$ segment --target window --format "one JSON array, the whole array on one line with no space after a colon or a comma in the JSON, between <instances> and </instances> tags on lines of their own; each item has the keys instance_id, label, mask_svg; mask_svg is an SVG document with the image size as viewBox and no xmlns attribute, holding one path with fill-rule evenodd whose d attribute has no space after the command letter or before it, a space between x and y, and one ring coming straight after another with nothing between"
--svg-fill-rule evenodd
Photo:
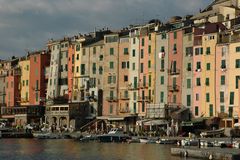
<instances>
[{"instance_id":1,"label":"window","mask_svg":"<svg viewBox=\"0 0 240 160\"><path fill-rule=\"evenodd\" d=\"M225 47L223 47L222 50L222 56L226 56L225 55L227 51L227 48Z\"/></svg>"},{"instance_id":2,"label":"window","mask_svg":"<svg viewBox=\"0 0 240 160\"><path fill-rule=\"evenodd\" d=\"M35 55L34 60L35 64L37 61L37 57Z\"/></svg>"},{"instance_id":3,"label":"window","mask_svg":"<svg viewBox=\"0 0 240 160\"><path fill-rule=\"evenodd\" d=\"M151 68L151 61L149 59L148 64L148 68Z\"/></svg>"},{"instance_id":4,"label":"window","mask_svg":"<svg viewBox=\"0 0 240 160\"><path fill-rule=\"evenodd\" d=\"M140 72L143 73L144 65L142 62L140 65Z\"/></svg>"},{"instance_id":5,"label":"window","mask_svg":"<svg viewBox=\"0 0 240 160\"><path fill-rule=\"evenodd\" d=\"M144 74L143 79L143 86L146 86L146 76Z\"/></svg>"},{"instance_id":6,"label":"window","mask_svg":"<svg viewBox=\"0 0 240 160\"><path fill-rule=\"evenodd\" d=\"M234 105L234 92L230 92L230 105Z\"/></svg>"},{"instance_id":7,"label":"window","mask_svg":"<svg viewBox=\"0 0 240 160\"><path fill-rule=\"evenodd\" d=\"M187 66L187 71L191 71L191 63L188 63Z\"/></svg>"},{"instance_id":8,"label":"window","mask_svg":"<svg viewBox=\"0 0 240 160\"><path fill-rule=\"evenodd\" d=\"M151 40L151 34L149 34L148 37L149 40Z\"/></svg>"},{"instance_id":9,"label":"window","mask_svg":"<svg viewBox=\"0 0 240 160\"><path fill-rule=\"evenodd\" d=\"M124 55L128 55L128 48L124 48Z\"/></svg>"},{"instance_id":10,"label":"window","mask_svg":"<svg viewBox=\"0 0 240 160\"><path fill-rule=\"evenodd\" d=\"M208 63L206 65L206 70L210 70L211 69L211 65L212 64Z\"/></svg>"},{"instance_id":11,"label":"window","mask_svg":"<svg viewBox=\"0 0 240 160\"><path fill-rule=\"evenodd\" d=\"M114 48L110 48L110 55L114 55Z\"/></svg>"},{"instance_id":12,"label":"window","mask_svg":"<svg viewBox=\"0 0 240 160\"><path fill-rule=\"evenodd\" d=\"M177 39L177 32L174 32L174 39Z\"/></svg>"},{"instance_id":13,"label":"window","mask_svg":"<svg viewBox=\"0 0 240 160\"><path fill-rule=\"evenodd\" d=\"M144 56L144 51L145 50L141 49L141 57L143 60Z\"/></svg>"},{"instance_id":14,"label":"window","mask_svg":"<svg viewBox=\"0 0 240 160\"><path fill-rule=\"evenodd\" d=\"M92 69L92 73L95 74L96 74L96 63L93 63Z\"/></svg>"},{"instance_id":15,"label":"window","mask_svg":"<svg viewBox=\"0 0 240 160\"><path fill-rule=\"evenodd\" d=\"M77 65L76 70L77 74L79 71L79 67Z\"/></svg>"},{"instance_id":16,"label":"window","mask_svg":"<svg viewBox=\"0 0 240 160\"><path fill-rule=\"evenodd\" d=\"M196 78L196 84L197 86L201 86L201 79L200 78Z\"/></svg>"},{"instance_id":17,"label":"window","mask_svg":"<svg viewBox=\"0 0 240 160\"><path fill-rule=\"evenodd\" d=\"M124 75L124 82L127 82L128 80L128 76L126 75Z\"/></svg>"},{"instance_id":18,"label":"window","mask_svg":"<svg viewBox=\"0 0 240 160\"><path fill-rule=\"evenodd\" d=\"M177 50L177 46L178 45L174 44L173 49L173 53L176 54Z\"/></svg>"},{"instance_id":19,"label":"window","mask_svg":"<svg viewBox=\"0 0 240 160\"><path fill-rule=\"evenodd\" d=\"M239 87L240 76L236 76L236 80L235 85L236 83L236 89L240 88Z\"/></svg>"},{"instance_id":20,"label":"window","mask_svg":"<svg viewBox=\"0 0 240 160\"><path fill-rule=\"evenodd\" d=\"M149 45L148 48L148 52L150 55L151 51L151 45Z\"/></svg>"},{"instance_id":21,"label":"window","mask_svg":"<svg viewBox=\"0 0 240 160\"><path fill-rule=\"evenodd\" d=\"M240 68L240 59L236 59L235 66L235 68Z\"/></svg>"},{"instance_id":22,"label":"window","mask_svg":"<svg viewBox=\"0 0 240 160\"><path fill-rule=\"evenodd\" d=\"M65 71L68 71L68 65L66 63L65 67Z\"/></svg>"},{"instance_id":23,"label":"window","mask_svg":"<svg viewBox=\"0 0 240 160\"><path fill-rule=\"evenodd\" d=\"M132 70L135 70L135 63L132 63Z\"/></svg>"},{"instance_id":24,"label":"window","mask_svg":"<svg viewBox=\"0 0 240 160\"><path fill-rule=\"evenodd\" d=\"M229 117L233 117L233 107L229 107Z\"/></svg>"},{"instance_id":25,"label":"window","mask_svg":"<svg viewBox=\"0 0 240 160\"><path fill-rule=\"evenodd\" d=\"M109 67L110 69L114 69L114 62L109 62Z\"/></svg>"},{"instance_id":26,"label":"window","mask_svg":"<svg viewBox=\"0 0 240 160\"><path fill-rule=\"evenodd\" d=\"M133 38L133 44L137 43L136 42L136 38Z\"/></svg>"},{"instance_id":27,"label":"window","mask_svg":"<svg viewBox=\"0 0 240 160\"><path fill-rule=\"evenodd\" d=\"M225 107L226 106L222 105L220 107L220 112L223 113L225 112Z\"/></svg>"},{"instance_id":28,"label":"window","mask_svg":"<svg viewBox=\"0 0 240 160\"><path fill-rule=\"evenodd\" d=\"M164 85L164 76L161 76L160 80L160 84L163 85Z\"/></svg>"},{"instance_id":29,"label":"window","mask_svg":"<svg viewBox=\"0 0 240 160\"><path fill-rule=\"evenodd\" d=\"M35 83L36 83L35 86L36 84L35 89L37 92L39 89L39 81L37 79Z\"/></svg>"},{"instance_id":30,"label":"window","mask_svg":"<svg viewBox=\"0 0 240 160\"><path fill-rule=\"evenodd\" d=\"M22 85L24 88L25 84L25 80L23 80Z\"/></svg>"},{"instance_id":31,"label":"window","mask_svg":"<svg viewBox=\"0 0 240 160\"><path fill-rule=\"evenodd\" d=\"M27 91L25 97L26 101L28 101L28 93Z\"/></svg>"},{"instance_id":32,"label":"window","mask_svg":"<svg viewBox=\"0 0 240 160\"><path fill-rule=\"evenodd\" d=\"M225 99L224 95L224 92L222 90L220 93L220 103L224 103L224 97Z\"/></svg>"},{"instance_id":33,"label":"window","mask_svg":"<svg viewBox=\"0 0 240 160\"><path fill-rule=\"evenodd\" d=\"M240 52L240 46L239 46L237 47L236 48L236 52Z\"/></svg>"},{"instance_id":34,"label":"window","mask_svg":"<svg viewBox=\"0 0 240 160\"><path fill-rule=\"evenodd\" d=\"M212 117L213 115L213 105L211 103L209 106L209 116Z\"/></svg>"},{"instance_id":35,"label":"window","mask_svg":"<svg viewBox=\"0 0 240 160\"><path fill-rule=\"evenodd\" d=\"M52 79L50 79L50 87L52 84Z\"/></svg>"},{"instance_id":36,"label":"window","mask_svg":"<svg viewBox=\"0 0 240 160\"><path fill-rule=\"evenodd\" d=\"M102 75L103 71L103 67L101 65L99 68L99 74Z\"/></svg>"},{"instance_id":37,"label":"window","mask_svg":"<svg viewBox=\"0 0 240 160\"><path fill-rule=\"evenodd\" d=\"M35 95L36 102L38 102L39 99L38 92L36 92Z\"/></svg>"},{"instance_id":38,"label":"window","mask_svg":"<svg viewBox=\"0 0 240 160\"><path fill-rule=\"evenodd\" d=\"M201 69L201 62L197 62L196 67L197 69Z\"/></svg>"},{"instance_id":39,"label":"window","mask_svg":"<svg viewBox=\"0 0 240 160\"><path fill-rule=\"evenodd\" d=\"M125 69L126 67L126 62L122 62L122 69Z\"/></svg>"},{"instance_id":40,"label":"window","mask_svg":"<svg viewBox=\"0 0 240 160\"><path fill-rule=\"evenodd\" d=\"M193 51L193 47L187 47L185 48L186 56L192 56Z\"/></svg>"},{"instance_id":41,"label":"window","mask_svg":"<svg viewBox=\"0 0 240 160\"><path fill-rule=\"evenodd\" d=\"M176 103L177 99L176 95L173 95L173 103Z\"/></svg>"},{"instance_id":42,"label":"window","mask_svg":"<svg viewBox=\"0 0 240 160\"><path fill-rule=\"evenodd\" d=\"M195 106L195 116L198 116L199 114L199 107L197 106Z\"/></svg>"},{"instance_id":43,"label":"window","mask_svg":"<svg viewBox=\"0 0 240 160\"><path fill-rule=\"evenodd\" d=\"M166 39L167 38L167 34L166 33L162 33L161 37L162 39Z\"/></svg>"},{"instance_id":44,"label":"window","mask_svg":"<svg viewBox=\"0 0 240 160\"><path fill-rule=\"evenodd\" d=\"M199 95L200 94L196 93L196 101L199 101Z\"/></svg>"},{"instance_id":45,"label":"window","mask_svg":"<svg viewBox=\"0 0 240 160\"><path fill-rule=\"evenodd\" d=\"M211 53L210 48L211 47L207 47L206 50L206 55L210 55L210 51Z\"/></svg>"},{"instance_id":46,"label":"window","mask_svg":"<svg viewBox=\"0 0 240 160\"><path fill-rule=\"evenodd\" d=\"M149 86L151 86L151 75L149 75Z\"/></svg>"},{"instance_id":47,"label":"window","mask_svg":"<svg viewBox=\"0 0 240 160\"><path fill-rule=\"evenodd\" d=\"M206 93L206 102L210 102L210 94L208 93Z\"/></svg>"},{"instance_id":48,"label":"window","mask_svg":"<svg viewBox=\"0 0 240 160\"><path fill-rule=\"evenodd\" d=\"M203 48L202 47L200 48L195 48L195 55L200 55L201 54L202 56L203 52Z\"/></svg>"},{"instance_id":49,"label":"window","mask_svg":"<svg viewBox=\"0 0 240 160\"><path fill-rule=\"evenodd\" d=\"M187 95L187 106L191 106L191 95Z\"/></svg>"},{"instance_id":50,"label":"window","mask_svg":"<svg viewBox=\"0 0 240 160\"><path fill-rule=\"evenodd\" d=\"M221 63L221 68L224 69L226 68L226 60L222 60Z\"/></svg>"},{"instance_id":51,"label":"window","mask_svg":"<svg viewBox=\"0 0 240 160\"><path fill-rule=\"evenodd\" d=\"M221 85L225 85L225 76L223 74L221 77Z\"/></svg>"},{"instance_id":52,"label":"window","mask_svg":"<svg viewBox=\"0 0 240 160\"><path fill-rule=\"evenodd\" d=\"M76 51L80 51L80 45L78 45L80 44L76 45Z\"/></svg>"},{"instance_id":53,"label":"window","mask_svg":"<svg viewBox=\"0 0 240 160\"><path fill-rule=\"evenodd\" d=\"M209 77L208 79L207 77L205 82L206 86L209 86Z\"/></svg>"},{"instance_id":54,"label":"window","mask_svg":"<svg viewBox=\"0 0 240 160\"><path fill-rule=\"evenodd\" d=\"M100 61L104 60L103 59L103 55L100 55L99 58Z\"/></svg>"},{"instance_id":55,"label":"window","mask_svg":"<svg viewBox=\"0 0 240 160\"><path fill-rule=\"evenodd\" d=\"M109 108L109 113L112 114L113 112L113 105L111 104Z\"/></svg>"},{"instance_id":56,"label":"window","mask_svg":"<svg viewBox=\"0 0 240 160\"><path fill-rule=\"evenodd\" d=\"M160 102L163 103L164 103L164 92L161 92L160 95Z\"/></svg>"},{"instance_id":57,"label":"window","mask_svg":"<svg viewBox=\"0 0 240 160\"><path fill-rule=\"evenodd\" d=\"M93 47L93 54L96 54L96 47Z\"/></svg>"},{"instance_id":58,"label":"window","mask_svg":"<svg viewBox=\"0 0 240 160\"><path fill-rule=\"evenodd\" d=\"M163 46L162 45L160 51L163 52L165 52L165 47Z\"/></svg>"},{"instance_id":59,"label":"window","mask_svg":"<svg viewBox=\"0 0 240 160\"><path fill-rule=\"evenodd\" d=\"M135 114L137 110L136 106L136 103L133 103L133 111Z\"/></svg>"},{"instance_id":60,"label":"window","mask_svg":"<svg viewBox=\"0 0 240 160\"><path fill-rule=\"evenodd\" d=\"M142 46L144 46L145 42L144 38L142 38Z\"/></svg>"},{"instance_id":61,"label":"window","mask_svg":"<svg viewBox=\"0 0 240 160\"><path fill-rule=\"evenodd\" d=\"M27 79L26 82L26 86L28 86L29 81Z\"/></svg>"},{"instance_id":62,"label":"window","mask_svg":"<svg viewBox=\"0 0 240 160\"><path fill-rule=\"evenodd\" d=\"M165 67L164 63L165 65L164 60L165 59L162 59L161 62L161 70L164 70L164 65Z\"/></svg>"},{"instance_id":63,"label":"window","mask_svg":"<svg viewBox=\"0 0 240 160\"><path fill-rule=\"evenodd\" d=\"M191 89L191 79L187 79L187 88L190 89Z\"/></svg>"},{"instance_id":64,"label":"window","mask_svg":"<svg viewBox=\"0 0 240 160\"><path fill-rule=\"evenodd\" d=\"M79 60L79 54L77 54L76 60Z\"/></svg>"},{"instance_id":65,"label":"window","mask_svg":"<svg viewBox=\"0 0 240 160\"><path fill-rule=\"evenodd\" d=\"M138 93L134 92L133 97L134 100L137 100L137 94Z\"/></svg>"},{"instance_id":66,"label":"window","mask_svg":"<svg viewBox=\"0 0 240 160\"><path fill-rule=\"evenodd\" d=\"M85 64L81 64L81 75L84 75L85 73Z\"/></svg>"},{"instance_id":67,"label":"window","mask_svg":"<svg viewBox=\"0 0 240 160\"><path fill-rule=\"evenodd\" d=\"M132 57L135 57L136 53L134 52L136 52L134 48L132 51Z\"/></svg>"},{"instance_id":68,"label":"window","mask_svg":"<svg viewBox=\"0 0 240 160\"><path fill-rule=\"evenodd\" d=\"M26 70L29 71L29 65L27 65Z\"/></svg>"}]
</instances>

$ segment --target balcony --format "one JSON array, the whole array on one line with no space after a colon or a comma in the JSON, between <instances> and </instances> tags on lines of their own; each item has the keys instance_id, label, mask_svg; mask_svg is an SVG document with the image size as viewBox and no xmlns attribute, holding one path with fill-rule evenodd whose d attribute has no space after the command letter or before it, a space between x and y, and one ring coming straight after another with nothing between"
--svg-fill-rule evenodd
<instances>
[{"instance_id":1,"label":"balcony","mask_svg":"<svg viewBox=\"0 0 240 160\"><path fill-rule=\"evenodd\" d=\"M180 69L172 69L168 70L169 75L179 75L180 73Z\"/></svg>"},{"instance_id":2,"label":"balcony","mask_svg":"<svg viewBox=\"0 0 240 160\"><path fill-rule=\"evenodd\" d=\"M130 99L129 95L121 95L120 98L122 100L129 100Z\"/></svg>"},{"instance_id":3,"label":"balcony","mask_svg":"<svg viewBox=\"0 0 240 160\"><path fill-rule=\"evenodd\" d=\"M109 102L117 102L118 100L118 98L116 97L106 97L106 100Z\"/></svg>"},{"instance_id":4,"label":"balcony","mask_svg":"<svg viewBox=\"0 0 240 160\"><path fill-rule=\"evenodd\" d=\"M166 70L164 68L160 68L160 72L164 72Z\"/></svg>"},{"instance_id":5,"label":"balcony","mask_svg":"<svg viewBox=\"0 0 240 160\"><path fill-rule=\"evenodd\" d=\"M147 89L148 88L148 84L146 83L139 83L138 86L140 89Z\"/></svg>"},{"instance_id":6,"label":"balcony","mask_svg":"<svg viewBox=\"0 0 240 160\"><path fill-rule=\"evenodd\" d=\"M150 100L151 102L150 97L146 96L142 97L143 96L138 96L137 99L138 102L150 102Z\"/></svg>"},{"instance_id":7,"label":"balcony","mask_svg":"<svg viewBox=\"0 0 240 160\"><path fill-rule=\"evenodd\" d=\"M170 85L169 87L168 85L168 90L171 92L178 92L180 87L177 85Z\"/></svg>"},{"instance_id":8,"label":"balcony","mask_svg":"<svg viewBox=\"0 0 240 160\"><path fill-rule=\"evenodd\" d=\"M138 90L139 88L139 84L137 83L132 84L132 83L128 85L128 90Z\"/></svg>"},{"instance_id":9,"label":"balcony","mask_svg":"<svg viewBox=\"0 0 240 160\"><path fill-rule=\"evenodd\" d=\"M119 111L121 113L130 113L130 110L126 108L120 108Z\"/></svg>"}]
</instances>

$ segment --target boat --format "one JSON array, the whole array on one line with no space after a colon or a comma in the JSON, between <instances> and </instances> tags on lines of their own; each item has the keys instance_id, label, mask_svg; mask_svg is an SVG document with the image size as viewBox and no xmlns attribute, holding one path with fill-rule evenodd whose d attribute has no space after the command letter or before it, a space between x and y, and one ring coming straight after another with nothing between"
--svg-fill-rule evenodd
<instances>
[{"instance_id":1,"label":"boat","mask_svg":"<svg viewBox=\"0 0 240 160\"><path fill-rule=\"evenodd\" d=\"M158 144L177 144L177 140L165 139L160 139L155 142Z\"/></svg>"},{"instance_id":2,"label":"boat","mask_svg":"<svg viewBox=\"0 0 240 160\"><path fill-rule=\"evenodd\" d=\"M140 143L145 143L146 144L150 142L151 141L147 138L140 138L139 141L140 139Z\"/></svg>"},{"instance_id":3,"label":"boat","mask_svg":"<svg viewBox=\"0 0 240 160\"><path fill-rule=\"evenodd\" d=\"M99 135L97 138L99 142L118 142L116 143L123 142L128 142L128 141L130 138L131 137L123 133L122 129L116 128L112 128L108 133L108 134Z\"/></svg>"},{"instance_id":4,"label":"boat","mask_svg":"<svg viewBox=\"0 0 240 160\"><path fill-rule=\"evenodd\" d=\"M183 139L185 140L181 140L181 146L198 146L199 142L198 140L192 139Z\"/></svg>"},{"instance_id":5,"label":"boat","mask_svg":"<svg viewBox=\"0 0 240 160\"><path fill-rule=\"evenodd\" d=\"M87 135L85 136L81 138L80 137L80 142L87 142L92 141L96 141L98 137L95 135Z\"/></svg>"},{"instance_id":6,"label":"boat","mask_svg":"<svg viewBox=\"0 0 240 160\"><path fill-rule=\"evenodd\" d=\"M223 127L222 129L207 131L201 132L200 136L201 134L201 137L213 137L225 135L224 134L225 129Z\"/></svg>"}]
</instances>

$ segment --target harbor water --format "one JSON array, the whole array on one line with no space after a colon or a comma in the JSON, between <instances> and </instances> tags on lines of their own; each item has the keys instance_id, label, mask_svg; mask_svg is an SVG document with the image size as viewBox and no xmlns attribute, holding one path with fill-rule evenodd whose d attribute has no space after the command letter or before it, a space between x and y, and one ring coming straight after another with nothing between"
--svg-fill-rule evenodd
<instances>
[{"instance_id":1,"label":"harbor water","mask_svg":"<svg viewBox=\"0 0 240 160\"><path fill-rule=\"evenodd\" d=\"M63 160L183 160L186 158L173 157L170 153L170 149L172 146L168 145L150 144L146 144L134 143L130 144L124 143L97 143L99 142L82 143L78 141L72 140L66 140L62 139L50 140L26 139L0 139L0 160ZM187 160L193 160L192 158Z\"/></svg>"}]
</instances>

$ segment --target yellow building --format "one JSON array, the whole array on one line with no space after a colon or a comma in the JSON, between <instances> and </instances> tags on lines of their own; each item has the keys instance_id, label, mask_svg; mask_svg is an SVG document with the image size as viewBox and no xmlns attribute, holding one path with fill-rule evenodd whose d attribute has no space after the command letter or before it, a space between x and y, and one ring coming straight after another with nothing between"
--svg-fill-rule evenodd
<instances>
[{"instance_id":1,"label":"yellow building","mask_svg":"<svg viewBox=\"0 0 240 160\"><path fill-rule=\"evenodd\" d=\"M200 65L201 71L200 69L201 75L201 95L201 110L204 117L210 117L217 116L216 104L215 99L216 99L215 90L215 80L216 82L215 75L215 61L216 51L217 37L217 33L208 33L210 34L205 34L202 38L203 55L202 56L201 62L196 62L199 63L195 65Z\"/></svg>"},{"instance_id":2,"label":"yellow building","mask_svg":"<svg viewBox=\"0 0 240 160\"><path fill-rule=\"evenodd\" d=\"M230 58L229 59L229 64L227 64L227 69L229 73L228 93L229 97L228 96L229 102L227 102L228 106L229 107L225 109L228 109L229 117L236 117L237 119L239 112L239 89L240 71L240 42L234 42L229 44L229 57L232 57Z\"/></svg>"},{"instance_id":3,"label":"yellow building","mask_svg":"<svg viewBox=\"0 0 240 160\"><path fill-rule=\"evenodd\" d=\"M19 84L21 99L19 100L21 105L29 105L29 86L30 66L30 62L29 57L24 57L20 59L19 65L21 69L21 73L20 84Z\"/></svg>"}]
</instances>

